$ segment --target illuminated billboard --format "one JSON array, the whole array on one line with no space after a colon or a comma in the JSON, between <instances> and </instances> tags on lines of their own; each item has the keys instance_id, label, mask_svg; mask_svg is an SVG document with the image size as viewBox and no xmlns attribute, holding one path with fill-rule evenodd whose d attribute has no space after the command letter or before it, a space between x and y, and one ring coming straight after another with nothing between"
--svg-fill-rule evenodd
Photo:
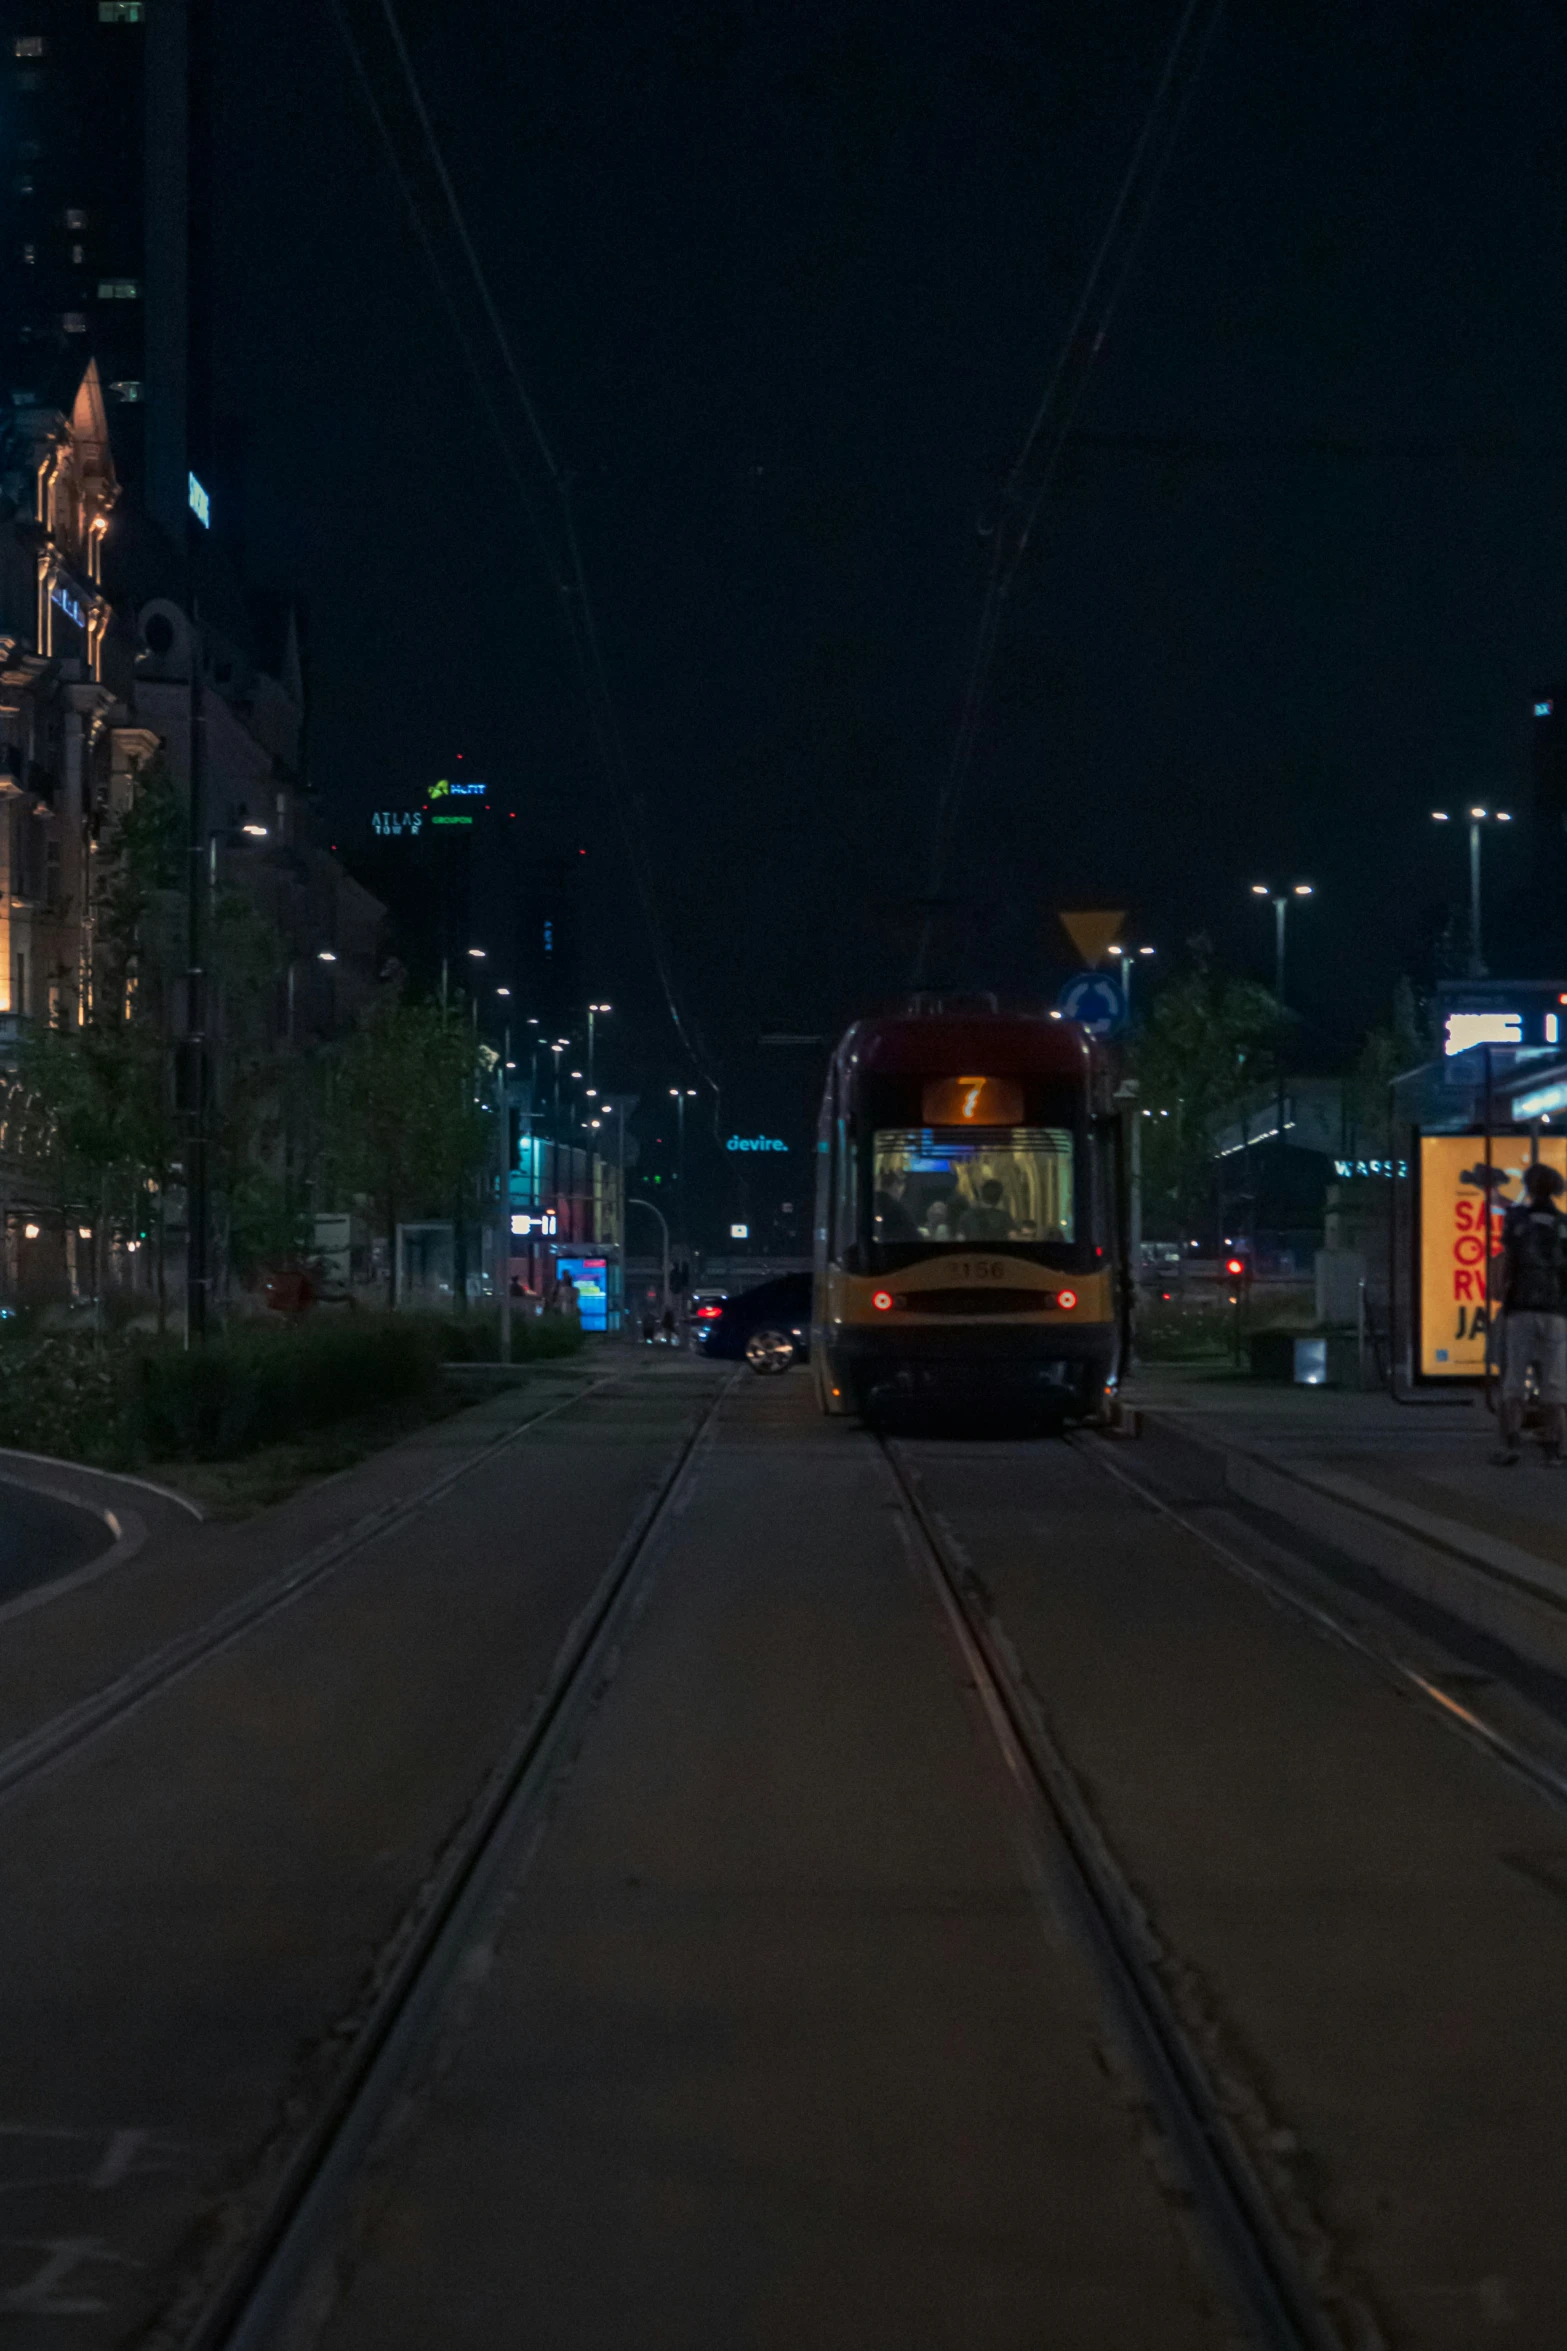
<instances>
[{"instance_id":1,"label":"illuminated billboard","mask_svg":"<svg viewBox=\"0 0 1567 2351\"><path fill-rule=\"evenodd\" d=\"M1425 1377L1483 1377L1492 1304L1488 1297L1487 1262L1498 1254L1504 1212L1522 1197L1523 1176L1533 1154L1529 1136L1492 1136L1489 1168L1483 1135L1424 1135L1420 1141L1420 1218L1419 1223L1420 1371ZM1540 1138L1538 1157L1567 1175L1567 1136Z\"/></svg>"}]
</instances>

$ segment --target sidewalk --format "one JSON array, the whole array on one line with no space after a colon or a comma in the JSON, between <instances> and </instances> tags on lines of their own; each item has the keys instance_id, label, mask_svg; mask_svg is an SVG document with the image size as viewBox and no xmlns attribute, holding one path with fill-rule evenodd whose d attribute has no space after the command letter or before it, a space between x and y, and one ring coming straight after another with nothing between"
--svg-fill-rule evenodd
<instances>
[{"instance_id":1,"label":"sidewalk","mask_svg":"<svg viewBox=\"0 0 1567 2351\"><path fill-rule=\"evenodd\" d=\"M1555 1670L1567 1671L1567 1471L1550 1471L1531 1441L1519 1466L1505 1471L1491 1464L1497 1425L1479 1398L1399 1406L1385 1394L1276 1386L1197 1367L1149 1366L1128 1383L1127 1402L1143 1410L1152 1425L1221 1452L1230 1491L1301 1526Z\"/></svg>"}]
</instances>

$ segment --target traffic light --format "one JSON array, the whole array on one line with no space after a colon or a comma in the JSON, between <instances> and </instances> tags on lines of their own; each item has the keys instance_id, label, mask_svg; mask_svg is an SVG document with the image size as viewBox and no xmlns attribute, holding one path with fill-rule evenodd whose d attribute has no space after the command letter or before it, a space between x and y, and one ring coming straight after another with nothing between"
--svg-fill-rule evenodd
<instances>
[{"instance_id":1,"label":"traffic light","mask_svg":"<svg viewBox=\"0 0 1567 2351\"><path fill-rule=\"evenodd\" d=\"M1229 1292L1229 1302L1237 1307L1248 1297L1252 1279L1250 1258L1237 1252L1226 1257L1224 1268Z\"/></svg>"}]
</instances>

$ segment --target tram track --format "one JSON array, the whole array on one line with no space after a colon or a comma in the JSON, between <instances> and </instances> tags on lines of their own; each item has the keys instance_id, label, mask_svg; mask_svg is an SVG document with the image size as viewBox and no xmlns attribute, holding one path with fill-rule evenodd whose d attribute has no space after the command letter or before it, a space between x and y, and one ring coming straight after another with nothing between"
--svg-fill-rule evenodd
<instances>
[{"instance_id":1,"label":"tram track","mask_svg":"<svg viewBox=\"0 0 1567 2351\"><path fill-rule=\"evenodd\" d=\"M469 1477L487 1467L524 1436L610 1386L614 1375L605 1375L508 1428L494 1440L410 1494L371 1513L256 1584L216 1612L150 1650L109 1681L0 1748L0 1806L102 1735L136 1714L144 1705L225 1653L321 1585L351 1558L410 1523Z\"/></svg>"},{"instance_id":2,"label":"tram track","mask_svg":"<svg viewBox=\"0 0 1567 2351\"><path fill-rule=\"evenodd\" d=\"M875 1438L896 1490L910 1533L1015 1787L1064 1860L1076 1924L1120 2024L1137 2071L1182 2170L1220 2272L1252 2341L1270 2351L1347 2351L1351 2341L1323 2301L1246 2145L1231 2121L1198 2043L1183 2023L1159 1970L1159 1947L1144 1910L1095 1819L979 1581L954 1548L896 1439Z\"/></svg>"},{"instance_id":3,"label":"tram track","mask_svg":"<svg viewBox=\"0 0 1567 2351\"><path fill-rule=\"evenodd\" d=\"M1442 1687L1437 1676L1401 1652L1396 1642L1352 1619L1322 1596L1320 1587L1326 1579L1303 1559L1298 1573L1318 1588L1309 1592L1289 1576L1246 1554L1105 1455L1095 1439L1072 1439L1073 1449L1138 1501L1203 1546L1233 1576L1325 1640L1357 1657L1397 1694L1415 1702L1558 1810L1567 1810L1567 1771L1494 1723L1472 1705Z\"/></svg>"},{"instance_id":4,"label":"tram track","mask_svg":"<svg viewBox=\"0 0 1567 2351\"><path fill-rule=\"evenodd\" d=\"M463 1960L515 1880L519 1865L547 1817L556 1776L615 1670L618 1645L640 1607L664 1531L688 1500L696 1457L710 1438L731 1380L702 1406L563 1640L545 1678L392 1939L327 2092L248 2216L238 2246L218 2273L189 2283L144 2338L151 2351L262 2351L273 2344L316 2254L326 2242L394 2104L416 2067Z\"/></svg>"}]
</instances>

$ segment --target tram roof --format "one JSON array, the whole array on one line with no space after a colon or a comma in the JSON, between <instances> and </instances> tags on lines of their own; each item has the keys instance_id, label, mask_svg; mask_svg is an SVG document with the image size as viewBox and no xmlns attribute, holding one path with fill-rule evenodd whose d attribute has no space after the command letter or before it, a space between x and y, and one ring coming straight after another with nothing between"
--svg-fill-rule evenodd
<instances>
[{"instance_id":1,"label":"tram roof","mask_svg":"<svg viewBox=\"0 0 1567 2351\"><path fill-rule=\"evenodd\" d=\"M838 1045L835 1061L842 1075L908 1075L944 1072L979 1075L1088 1074L1104 1063L1095 1041L1077 1024L1047 1014L967 1012L908 1014L856 1021Z\"/></svg>"}]
</instances>

